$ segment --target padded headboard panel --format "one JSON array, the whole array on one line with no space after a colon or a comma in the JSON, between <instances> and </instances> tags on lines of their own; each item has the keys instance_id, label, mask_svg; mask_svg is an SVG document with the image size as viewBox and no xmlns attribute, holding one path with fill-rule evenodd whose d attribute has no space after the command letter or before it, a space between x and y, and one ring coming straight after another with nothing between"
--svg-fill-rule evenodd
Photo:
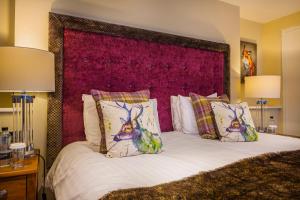
<instances>
[{"instance_id":1,"label":"padded headboard panel","mask_svg":"<svg viewBox=\"0 0 300 200\"><path fill-rule=\"evenodd\" d=\"M83 123L83 108L81 98L82 94L89 94L90 89L99 89L107 91L133 91L145 89L150 89L152 99L157 97L159 117L162 131L172 131L170 103L170 95L187 95L191 92L208 95L214 92L229 94L229 48L228 44L217 43L161 33L110 24L79 18L50 13L50 32L49 47L56 57L56 92L50 96L48 118L48 156L47 162L49 167L62 147L72 142L85 139Z\"/></svg>"}]
</instances>

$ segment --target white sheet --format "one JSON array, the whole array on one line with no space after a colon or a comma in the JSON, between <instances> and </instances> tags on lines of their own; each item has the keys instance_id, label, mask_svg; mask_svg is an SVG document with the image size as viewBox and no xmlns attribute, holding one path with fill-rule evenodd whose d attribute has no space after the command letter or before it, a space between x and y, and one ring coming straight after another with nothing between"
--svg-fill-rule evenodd
<instances>
[{"instance_id":1,"label":"white sheet","mask_svg":"<svg viewBox=\"0 0 300 200\"><path fill-rule=\"evenodd\" d=\"M286 151L300 149L300 139L275 135L263 134L259 134L259 142L244 142L238 143L222 142L215 140L205 140L196 135L189 135L173 132L161 134L164 146L164 152L156 155L141 155L132 157L120 158L107 158L98 152L98 146L91 146L86 142L76 142L68 145L61 151L48 174L47 179L47 185L53 189L58 200L73 199L98 199L111 191L120 189L155 185L181 179L195 174L201 171L211 170L242 159L269 152Z\"/></svg>"}]
</instances>

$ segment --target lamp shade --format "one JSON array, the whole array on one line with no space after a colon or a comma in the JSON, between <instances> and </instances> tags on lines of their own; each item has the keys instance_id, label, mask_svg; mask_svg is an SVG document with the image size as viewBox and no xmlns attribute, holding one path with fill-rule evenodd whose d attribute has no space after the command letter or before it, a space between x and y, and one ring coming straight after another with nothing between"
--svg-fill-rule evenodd
<instances>
[{"instance_id":1,"label":"lamp shade","mask_svg":"<svg viewBox=\"0 0 300 200\"><path fill-rule=\"evenodd\" d=\"M280 76L270 75L264 75L262 76L251 76L245 77L245 97L254 98L280 98L280 94L281 88L280 89L281 82L281 78Z\"/></svg>"},{"instance_id":2,"label":"lamp shade","mask_svg":"<svg viewBox=\"0 0 300 200\"><path fill-rule=\"evenodd\" d=\"M50 52L42 50L30 48L16 47L0 47L0 92L51 92L55 91L54 54Z\"/></svg>"}]
</instances>

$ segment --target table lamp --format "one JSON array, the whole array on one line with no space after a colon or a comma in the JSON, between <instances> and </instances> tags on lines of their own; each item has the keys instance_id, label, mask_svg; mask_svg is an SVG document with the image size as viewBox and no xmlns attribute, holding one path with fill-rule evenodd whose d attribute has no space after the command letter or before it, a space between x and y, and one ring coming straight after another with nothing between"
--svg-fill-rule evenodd
<instances>
[{"instance_id":1,"label":"table lamp","mask_svg":"<svg viewBox=\"0 0 300 200\"><path fill-rule=\"evenodd\" d=\"M258 127L258 131L263 132L264 132L263 117L263 107L267 104L267 100L264 99L267 98L280 98L280 94L281 88L280 89L281 83L281 78L280 76L272 75L263 75L259 76L251 76L245 77L245 97L252 98L260 98L257 102L258 105L260 105L260 119L261 123L259 129Z\"/></svg>"},{"instance_id":2,"label":"table lamp","mask_svg":"<svg viewBox=\"0 0 300 200\"><path fill-rule=\"evenodd\" d=\"M13 143L26 143L26 154L33 154L34 150L33 141L33 106L34 96L27 94L27 92L55 92L54 54L47 51L37 49L20 47L0 47L0 92L13 92L12 98L13 108Z\"/></svg>"}]
</instances>

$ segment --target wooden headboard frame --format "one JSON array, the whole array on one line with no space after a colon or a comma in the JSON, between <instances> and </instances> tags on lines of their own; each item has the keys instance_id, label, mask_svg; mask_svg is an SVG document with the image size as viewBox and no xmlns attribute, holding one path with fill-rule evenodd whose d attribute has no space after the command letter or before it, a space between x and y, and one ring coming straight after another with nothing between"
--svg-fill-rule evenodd
<instances>
[{"instance_id":1,"label":"wooden headboard frame","mask_svg":"<svg viewBox=\"0 0 300 200\"><path fill-rule=\"evenodd\" d=\"M191 38L146 30L102 22L81 18L53 13L49 13L49 50L55 54L55 92L49 95L47 141L47 168L50 168L56 157L62 148L62 123L63 83L63 56L64 30L65 28L89 32L100 33L115 36L120 36L133 39L145 40L151 42L156 42L165 44L169 44L192 48L216 51L224 53L224 83L225 93L230 97L230 67L229 60L230 48L228 44L214 42Z\"/></svg>"}]
</instances>

